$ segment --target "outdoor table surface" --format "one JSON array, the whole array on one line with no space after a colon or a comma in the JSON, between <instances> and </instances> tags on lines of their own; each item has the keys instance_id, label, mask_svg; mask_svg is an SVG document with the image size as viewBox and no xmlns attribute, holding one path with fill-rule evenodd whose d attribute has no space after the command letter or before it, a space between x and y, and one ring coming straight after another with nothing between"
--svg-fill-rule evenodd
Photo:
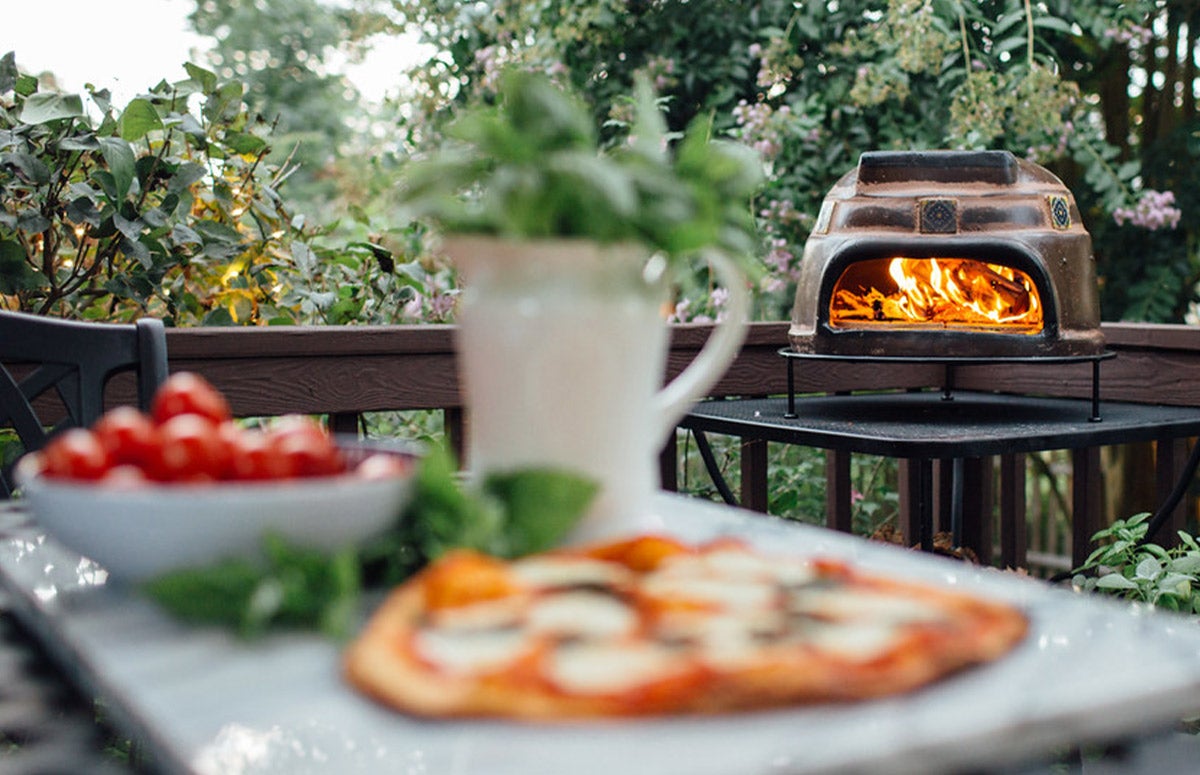
<instances>
[{"instance_id":1,"label":"outdoor table surface","mask_svg":"<svg viewBox=\"0 0 1200 775\"><path fill-rule=\"evenodd\" d=\"M663 494L654 500L655 528L692 541L740 535L762 551L840 557L876 573L942 585L1017 604L1029 614L1032 631L1014 653L991 665L965 672L911 695L869 702L718 716L536 726L495 721L424 722L381 708L345 687L338 673L339 645L316 635L292 633L247 643L219 630L179 624L127 588L109 581L101 568L58 545L28 520L0 529L0 580L12 610L70 681L88 696L97 696L118 730L132 737L154 771L211 773L402 772L507 775L569 772L638 775L848 772L1039 772L1040 764L1064 748L1085 743L1165 739L1171 756L1193 756L1187 740L1168 732L1179 719L1200 712L1200 628L1194 620L1053 587L1040 581L693 499ZM1164 759L1150 760L1156 769L1141 769L1136 745L1115 769L1090 772L1164 772Z\"/></svg>"}]
</instances>

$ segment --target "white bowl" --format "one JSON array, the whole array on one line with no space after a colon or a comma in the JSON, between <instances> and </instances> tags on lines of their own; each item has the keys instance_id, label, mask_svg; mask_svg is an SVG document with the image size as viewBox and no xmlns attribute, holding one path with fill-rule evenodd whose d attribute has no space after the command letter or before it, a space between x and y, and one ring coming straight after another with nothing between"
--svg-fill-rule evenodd
<instances>
[{"instance_id":1,"label":"white bowl","mask_svg":"<svg viewBox=\"0 0 1200 775\"><path fill-rule=\"evenodd\" d=\"M410 494L413 464L403 475L369 479L352 473L326 477L269 482L224 482L208 484L152 484L131 488L49 479L40 475L40 459L34 453L17 462L16 477L33 518L63 545L100 564L113 578L135 582L178 569L203 566L225 559L252 559L260 555L262 536L270 530L299 546L328 551L360 544L384 532L395 523ZM339 443L351 465L373 451L414 458L412 449Z\"/></svg>"}]
</instances>

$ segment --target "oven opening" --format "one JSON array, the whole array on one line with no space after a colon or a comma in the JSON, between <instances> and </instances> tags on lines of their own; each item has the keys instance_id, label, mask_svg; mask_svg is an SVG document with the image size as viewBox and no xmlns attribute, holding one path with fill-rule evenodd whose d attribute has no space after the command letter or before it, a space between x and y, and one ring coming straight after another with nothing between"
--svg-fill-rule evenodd
<instances>
[{"instance_id":1,"label":"oven opening","mask_svg":"<svg viewBox=\"0 0 1200 775\"><path fill-rule=\"evenodd\" d=\"M881 327L975 331L1034 335L1042 333L1044 326L1043 306L1036 285L1026 273L1016 268L970 258L940 257L915 258L898 256L857 261L848 265L833 287L828 318L829 325L835 329L877 329Z\"/></svg>"}]
</instances>

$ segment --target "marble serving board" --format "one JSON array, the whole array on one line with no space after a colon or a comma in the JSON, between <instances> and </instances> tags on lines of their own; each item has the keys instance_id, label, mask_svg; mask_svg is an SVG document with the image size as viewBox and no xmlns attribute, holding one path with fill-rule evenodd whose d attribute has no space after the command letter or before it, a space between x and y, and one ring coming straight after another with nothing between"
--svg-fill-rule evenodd
<instances>
[{"instance_id":1,"label":"marble serving board","mask_svg":"<svg viewBox=\"0 0 1200 775\"><path fill-rule=\"evenodd\" d=\"M941 585L1015 603L1031 616L1031 633L1014 653L994 664L968 671L908 696L847 705L829 705L715 717L534 725L489 721L429 722L394 713L356 694L340 679L338 645L315 635L282 635L247 643L223 631L181 625L129 589L108 581L102 567L63 548L14 510L0 526L0 577L10 605L72 680L104 700L107 715L146 752L153 767L164 772L233 775L256 773L400 773L406 775L732 775L858 772L923 773L993 770L1040 759L1067 745L1129 737L1166 728L1179 719L1200 713L1200 626L1195 620L1059 589L1031 579L666 493L655 504L665 530L687 540L739 535L766 552L846 558L872 571Z\"/></svg>"}]
</instances>

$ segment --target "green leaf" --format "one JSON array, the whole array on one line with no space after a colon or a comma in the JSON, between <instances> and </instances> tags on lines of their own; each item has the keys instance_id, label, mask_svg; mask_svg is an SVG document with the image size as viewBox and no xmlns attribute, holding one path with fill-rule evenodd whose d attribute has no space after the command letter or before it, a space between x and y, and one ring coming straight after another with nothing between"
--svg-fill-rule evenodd
<instances>
[{"instance_id":1,"label":"green leaf","mask_svg":"<svg viewBox=\"0 0 1200 775\"><path fill-rule=\"evenodd\" d=\"M20 75L15 62L15 52L11 51L0 57L0 95L4 94L14 89Z\"/></svg>"},{"instance_id":2,"label":"green leaf","mask_svg":"<svg viewBox=\"0 0 1200 775\"><path fill-rule=\"evenodd\" d=\"M147 100L139 98L131 101L122 113L118 122L118 129L120 137L129 142L136 142L151 132L164 128L162 122L153 105Z\"/></svg>"},{"instance_id":3,"label":"green leaf","mask_svg":"<svg viewBox=\"0 0 1200 775\"><path fill-rule=\"evenodd\" d=\"M58 120L78 118L84 115L83 101L79 95L48 92L40 92L30 95L24 102L19 117L22 122L36 125Z\"/></svg>"},{"instance_id":4,"label":"green leaf","mask_svg":"<svg viewBox=\"0 0 1200 775\"><path fill-rule=\"evenodd\" d=\"M484 481L483 490L504 503L508 518L502 550L496 553L509 557L517 557L546 550L558 544L575 525L593 500L599 489L595 481L564 470L538 468L491 475Z\"/></svg>"},{"instance_id":5,"label":"green leaf","mask_svg":"<svg viewBox=\"0 0 1200 775\"><path fill-rule=\"evenodd\" d=\"M176 169L167 186L167 190L172 193L178 194L193 184L202 180L208 173L204 166L194 162L190 162L181 165Z\"/></svg>"},{"instance_id":6,"label":"green leaf","mask_svg":"<svg viewBox=\"0 0 1200 775\"><path fill-rule=\"evenodd\" d=\"M266 141L259 137L248 133L233 133L225 138L226 145L236 153L248 155L256 155L266 149L267 145Z\"/></svg>"},{"instance_id":7,"label":"green leaf","mask_svg":"<svg viewBox=\"0 0 1200 775\"><path fill-rule=\"evenodd\" d=\"M1190 598L1192 589L1192 578L1187 575L1175 573L1166 573L1158 582L1158 588L1161 594L1169 594L1184 599Z\"/></svg>"},{"instance_id":8,"label":"green leaf","mask_svg":"<svg viewBox=\"0 0 1200 775\"><path fill-rule=\"evenodd\" d=\"M235 246L241 244L242 236L235 228L213 221L199 221L194 224L195 231L201 235L206 242Z\"/></svg>"},{"instance_id":9,"label":"green leaf","mask_svg":"<svg viewBox=\"0 0 1200 775\"><path fill-rule=\"evenodd\" d=\"M101 147L101 152L105 160L111 179L112 191L108 192L115 203L124 200L131 188L136 172L134 151L127 141L113 137L103 137L99 139Z\"/></svg>"},{"instance_id":10,"label":"green leaf","mask_svg":"<svg viewBox=\"0 0 1200 775\"><path fill-rule=\"evenodd\" d=\"M0 293L11 294L39 287L42 283L42 276L34 271L25 260L25 252L20 244L12 240L0 241Z\"/></svg>"},{"instance_id":11,"label":"green leaf","mask_svg":"<svg viewBox=\"0 0 1200 775\"><path fill-rule=\"evenodd\" d=\"M1139 562L1135 570L1135 578L1153 580L1159 577L1162 573L1163 569L1158 560L1152 557L1148 557Z\"/></svg>"},{"instance_id":12,"label":"green leaf","mask_svg":"<svg viewBox=\"0 0 1200 775\"><path fill-rule=\"evenodd\" d=\"M192 80L199 84L201 89L206 93L215 90L217 83L217 76L214 72L189 62L184 64L184 69Z\"/></svg>"},{"instance_id":13,"label":"green leaf","mask_svg":"<svg viewBox=\"0 0 1200 775\"><path fill-rule=\"evenodd\" d=\"M100 146L95 134L85 133L62 138L59 142L59 147L61 150L86 152L99 150Z\"/></svg>"},{"instance_id":14,"label":"green leaf","mask_svg":"<svg viewBox=\"0 0 1200 775\"><path fill-rule=\"evenodd\" d=\"M1135 590L1139 588L1137 584L1118 573L1112 573L1101 577L1096 580L1096 587L1101 589L1112 590Z\"/></svg>"},{"instance_id":15,"label":"green leaf","mask_svg":"<svg viewBox=\"0 0 1200 775\"><path fill-rule=\"evenodd\" d=\"M1171 560L1168 567L1171 571L1195 576L1200 574L1200 553L1190 553Z\"/></svg>"},{"instance_id":16,"label":"green leaf","mask_svg":"<svg viewBox=\"0 0 1200 775\"><path fill-rule=\"evenodd\" d=\"M49 219L38 210L30 208L31 209L23 209L18 212L17 225L18 229L27 233L34 234L45 232L51 228L53 224Z\"/></svg>"},{"instance_id":17,"label":"green leaf","mask_svg":"<svg viewBox=\"0 0 1200 775\"><path fill-rule=\"evenodd\" d=\"M206 567L182 570L162 575L145 583L142 588L147 595L173 615L187 621L210 624L234 624L240 629L245 616L245 611L261 581L262 570L247 561L227 561Z\"/></svg>"},{"instance_id":18,"label":"green leaf","mask_svg":"<svg viewBox=\"0 0 1200 775\"><path fill-rule=\"evenodd\" d=\"M1033 25L1036 28L1056 31L1068 35L1074 35L1075 31L1071 24L1060 18L1047 16L1043 16L1034 18Z\"/></svg>"},{"instance_id":19,"label":"green leaf","mask_svg":"<svg viewBox=\"0 0 1200 775\"><path fill-rule=\"evenodd\" d=\"M458 483L457 468L451 455L444 448L435 445L428 450L418 465L413 484L413 495L402 522L414 544L414 548L427 560L435 559L449 549L457 547L484 549L500 522L494 510L480 500L468 496Z\"/></svg>"},{"instance_id":20,"label":"green leaf","mask_svg":"<svg viewBox=\"0 0 1200 775\"><path fill-rule=\"evenodd\" d=\"M235 629L245 637L255 637L273 627L317 629L336 639L352 635L362 583L355 553L347 548L331 555L294 545L271 533L262 538L262 561L232 560L201 568L187 569L162 575L144 584L142 590L174 616L197 623L221 625Z\"/></svg>"},{"instance_id":21,"label":"green leaf","mask_svg":"<svg viewBox=\"0 0 1200 775\"><path fill-rule=\"evenodd\" d=\"M52 174L50 167L39 158L31 154L22 152L14 152L0 155L0 163L11 165L16 169L21 178L31 184L40 186L49 183Z\"/></svg>"},{"instance_id":22,"label":"green leaf","mask_svg":"<svg viewBox=\"0 0 1200 775\"><path fill-rule=\"evenodd\" d=\"M71 223L80 224L98 225L101 219L100 212L91 198L87 196L78 196L71 200L64 211L66 217Z\"/></svg>"}]
</instances>

